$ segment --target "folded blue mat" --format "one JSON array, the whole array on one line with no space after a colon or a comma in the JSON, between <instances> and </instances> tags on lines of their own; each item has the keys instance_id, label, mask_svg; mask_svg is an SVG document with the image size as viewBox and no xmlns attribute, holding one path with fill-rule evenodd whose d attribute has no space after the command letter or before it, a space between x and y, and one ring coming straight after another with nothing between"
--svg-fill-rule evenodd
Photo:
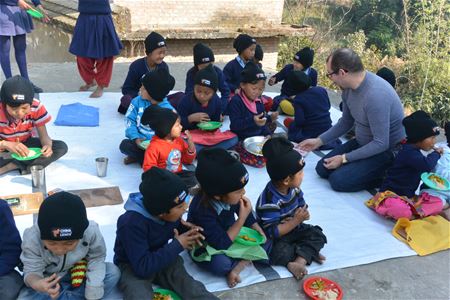
<instances>
[{"instance_id":1,"label":"folded blue mat","mask_svg":"<svg viewBox=\"0 0 450 300\"><path fill-rule=\"evenodd\" d=\"M74 104L62 105L59 110L57 117L54 124L58 126L79 126L92 127L99 126L99 108L91 106L84 105L80 103L72 103Z\"/></svg>"}]
</instances>

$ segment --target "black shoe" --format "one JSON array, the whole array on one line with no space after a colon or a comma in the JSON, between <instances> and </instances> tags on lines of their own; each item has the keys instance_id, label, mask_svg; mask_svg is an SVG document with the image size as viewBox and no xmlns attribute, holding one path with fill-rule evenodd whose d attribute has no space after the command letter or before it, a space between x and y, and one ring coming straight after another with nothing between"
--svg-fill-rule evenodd
<instances>
[{"instance_id":1,"label":"black shoe","mask_svg":"<svg viewBox=\"0 0 450 300\"><path fill-rule=\"evenodd\" d=\"M33 89L34 89L34 93L39 94L39 93L43 93L43 89L39 87L32 83Z\"/></svg>"}]
</instances>

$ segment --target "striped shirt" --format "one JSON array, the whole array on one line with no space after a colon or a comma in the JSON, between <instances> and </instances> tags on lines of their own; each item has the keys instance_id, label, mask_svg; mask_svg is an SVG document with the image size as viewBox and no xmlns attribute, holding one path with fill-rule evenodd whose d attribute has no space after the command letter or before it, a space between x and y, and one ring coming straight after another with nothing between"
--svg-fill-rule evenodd
<instances>
[{"instance_id":1,"label":"striped shirt","mask_svg":"<svg viewBox=\"0 0 450 300\"><path fill-rule=\"evenodd\" d=\"M298 188L291 188L286 195L280 193L273 184L271 180L266 186L264 190L258 199L256 206L257 221L262 227L268 237L274 239L279 238L278 225L285 219L289 217L293 217L296 209L305 205L305 202L303 196L303 192Z\"/></svg>"},{"instance_id":2,"label":"striped shirt","mask_svg":"<svg viewBox=\"0 0 450 300\"><path fill-rule=\"evenodd\" d=\"M51 116L47 111L42 103L38 100L34 99L32 103L30 112L23 117L21 120L16 120L9 116L6 110L6 105L2 104L0 106L0 139L8 141L17 142L24 142L32 136L32 132L35 127L39 127L44 125L51 120Z\"/></svg>"}]
</instances>

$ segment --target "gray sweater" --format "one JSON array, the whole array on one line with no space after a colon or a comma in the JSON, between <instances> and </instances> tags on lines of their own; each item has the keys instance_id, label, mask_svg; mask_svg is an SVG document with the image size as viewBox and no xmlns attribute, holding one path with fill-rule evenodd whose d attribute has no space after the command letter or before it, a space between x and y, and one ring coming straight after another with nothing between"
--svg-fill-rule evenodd
<instances>
[{"instance_id":1,"label":"gray sweater","mask_svg":"<svg viewBox=\"0 0 450 300\"><path fill-rule=\"evenodd\" d=\"M87 264L85 295L86 299L98 299L102 298L104 293L103 282L106 270L105 260L106 254L106 248L104 240L98 226L94 221L90 221L82 239L78 243L75 249L64 256L56 256L44 247L43 243L40 237L39 227L36 225L25 230L23 236L21 260L24 266L24 282L30 274L35 274L42 277L47 277L55 273L59 276L63 277L76 262L86 258L88 265Z\"/></svg>"},{"instance_id":2,"label":"gray sweater","mask_svg":"<svg viewBox=\"0 0 450 300\"><path fill-rule=\"evenodd\" d=\"M337 123L327 131L319 136L323 143L326 144L336 139L349 131L355 125L355 130L356 140L361 147L346 154L347 161L354 161L370 157L395 147L405 136L405 134L402 122L404 116L402 104L396 92L390 84L380 77L370 72L366 71L365 78L357 89L345 89L342 94L343 104L343 111L342 116Z\"/></svg>"}]
</instances>

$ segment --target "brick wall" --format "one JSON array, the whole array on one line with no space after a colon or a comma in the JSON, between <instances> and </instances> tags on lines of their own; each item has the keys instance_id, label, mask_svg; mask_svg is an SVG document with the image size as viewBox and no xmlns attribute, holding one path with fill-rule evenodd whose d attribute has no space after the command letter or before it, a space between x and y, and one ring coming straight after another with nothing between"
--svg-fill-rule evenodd
<instances>
[{"instance_id":1,"label":"brick wall","mask_svg":"<svg viewBox=\"0 0 450 300\"><path fill-rule=\"evenodd\" d=\"M216 62L227 62L234 58L237 54L232 46L233 40L231 39L211 39L209 40L201 40L201 42L206 44L214 51ZM184 61L193 61L192 53L193 45L199 41L195 40L183 40L179 39L173 40L167 39L168 51L168 57L177 57L177 60ZM264 51L264 55L263 64L264 68L272 69L276 69L278 50L279 38L275 37L271 37L269 38L258 38L257 41L262 47ZM127 41L124 46L124 50L122 51L121 56L144 56L145 53L143 41L135 42L132 45Z\"/></svg>"},{"instance_id":2,"label":"brick wall","mask_svg":"<svg viewBox=\"0 0 450 300\"><path fill-rule=\"evenodd\" d=\"M260 27L266 25L279 25L281 21L284 1L282 0L181 0L113 0L114 4L125 7L130 10L130 17L131 31L144 30L168 28L203 27L246 27L253 26Z\"/></svg>"}]
</instances>

